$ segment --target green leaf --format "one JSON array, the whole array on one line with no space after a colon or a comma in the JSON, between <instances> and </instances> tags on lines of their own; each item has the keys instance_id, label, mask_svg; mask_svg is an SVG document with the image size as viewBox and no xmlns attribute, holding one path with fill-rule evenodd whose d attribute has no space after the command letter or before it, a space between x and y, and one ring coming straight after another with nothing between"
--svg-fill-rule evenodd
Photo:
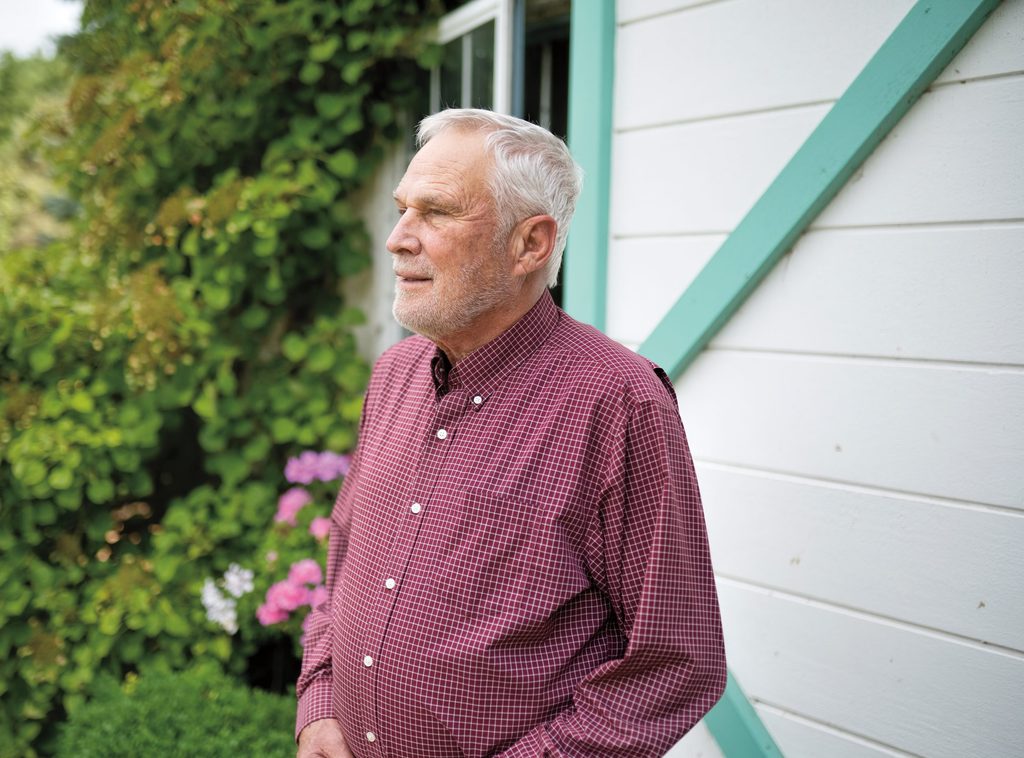
<instances>
[{"instance_id":1,"label":"green leaf","mask_svg":"<svg viewBox=\"0 0 1024 758\"><path fill-rule=\"evenodd\" d=\"M326 162L328 169L341 178L348 178L352 177L357 173L359 165L356 155L351 150L343 149L333 154Z\"/></svg>"},{"instance_id":2,"label":"green leaf","mask_svg":"<svg viewBox=\"0 0 1024 758\"><path fill-rule=\"evenodd\" d=\"M45 373L55 365L55 357L51 349L47 346L40 346L32 350L29 354L29 364L33 371L37 374Z\"/></svg>"},{"instance_id":3,"label":"green leaf","mask_svg":"<svg viewBox=\"0 0 1024 758\"><path fill-rule=\"evenodd\" d=\"M279 418L273 419L270 426L271 435L274 441L279 443L286 442L293 440L298 431L298 427L296 423L289 418Z\"/></svg>"},{"instance_id":4,"label":"green leaf","mask_svg":"<svg viewBox=\"0 0 1024 758\"><path fill-rule=\"evenodd\" d=\"M306 365L309 370L317 373L321 373L328 370L334 365L335 359L335 354L330 348L324 345L317 345L310 353L306 361Z\"/></svg>"},{"instance_id":5,"label":"green leaf","mask_svg":"<svg viewBox=\"0 0 1024 758\"><path fill-rule=\"evenodd\" d=\"M64 490L70 487L74 481L74 475L72 471L65 467L59 465L49 472L48 483L56 490Z\"/></svg>"},{"instance_id":6,"label":"green leaf","mask_svg":"<svg viewBox=\"0 0 1024 758\"><path fill-rule=\"evenodd\" d=\"M306 341L298 334L291 332L285 336L282 342L282 352L291 362L299 362L305 357L308 351L309 347Z\"/></svg>"},{"instance_id":7,"label":"green leaf","mask_svg":"<svg viewBox=\"0 0 1024 758\"><path fill-rule=\"evenodd\" d=\"M299 75L300 81L307 85L313 85L322 78L324 70L323 66L316 62L311 61L304 64Z\"/></svg>"},{"instance_id":8,"label":"green leaf","mask_svg":"<svg viewBox=\"0 0 1024 758\"><path fill-rule=\"evenodd\" d=\"M316 109L319 115L326 119L332 120L338 118L345 110L347 98L342 95L330 93L326 93L317 96L314 101Z\"/></svg>"},{"instance_id":9,"label":"green leaf","mask_svg":"<svg viewBox=\"0 0 1024 758\"><path fill-rule=\"evenodd\" d=\"M323 62L329 60L336 52L340 44L340 39L337 37L331 37L311 46L309 50L309 57L312 61Z\"/></svg>"},{"instance_id":10,"label":"green leaf","mask_svg":"<svg viewBox=\"0 0 1024 758\"><path fill-rule=\"evenodd\" d=\"M327 248L331 242L331 235L328 229L321 226L315 226L305 229L300 235L300 240L305 247L315 250L321 250Z\"/></svg>"},{"instance_id":11,"label":"green leaf","mask_svg":"<svg viewBox=\"0 0 1024 758\"><path fill-rule=\"evenodd\" d=\"M88 413L94 410L95 405L92 396L85 392L74 392L69 398L68 403L71 408L81 413Z\"/></svg>"}]
</instances>

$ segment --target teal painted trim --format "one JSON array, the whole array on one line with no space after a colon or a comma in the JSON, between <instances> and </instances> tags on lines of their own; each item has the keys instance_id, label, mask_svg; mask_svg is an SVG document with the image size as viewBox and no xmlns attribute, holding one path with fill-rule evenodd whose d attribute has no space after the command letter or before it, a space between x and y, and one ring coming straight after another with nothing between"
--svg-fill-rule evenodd
<instances>
[{"instance_id":1,"label":"teal painted trim","mask_svg":"<svg viewBox=\"0 0 1024 758\"><path fill-rule=\"evenodd\" d=\"M998 4L998 0L919 0L769 187L638 350L676 377L689 365L818 214L830 202L854 172L968 40Z\"/></svg>"},{"instance_id":2,"label":"teal painted trim","mask_svg":"<svg viewBox=\"0 0 1024 758\"><path fill-rule=\"evenodd\" d=\"M565 256L563 277L565 309L577 319L603 330L605 324L610 190L615 26L615 0L580 0L572 3L570 22L570 47L568 144L584 172L583 190L578 201Z\"/></svg>"},{"instance_id":3,"label":"teal painted trim","mask_svg":"<svg viewBox=\"0 0 1024 758\"><path fill-rule=\"evenodd\" d=\"M722 698L704 718L704 723L711 732L723 754L727 758L782 758L781 753L732 675L729 672L726 690Z\"/></svg>"}]
</instances>

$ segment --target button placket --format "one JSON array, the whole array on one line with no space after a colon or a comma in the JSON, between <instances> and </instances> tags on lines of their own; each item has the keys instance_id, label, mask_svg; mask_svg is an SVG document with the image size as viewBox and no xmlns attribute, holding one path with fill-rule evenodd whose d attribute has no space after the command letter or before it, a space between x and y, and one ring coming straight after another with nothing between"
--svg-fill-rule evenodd
<instances>
[{"instance_id":1,"label":"button placket","mask_svg":"<svg viewBox=\"0 0 1024 758\"><path fill-rule=\"evenodd\" d=\"M387 647L386 622L400 596L399 587L412 555L418 543L433 492L453 443L455 431L459 421L473 405L467 392L457 390L448 393L440 400L433 418L429 423L430 436L426 440L414 477L410 500L406 500L408 510L397 526L396 537L382 572L383 591L378 586L372 622L366 628L363 649L376 651L377 657L368 654L361 660L367 675L376 679L388 675L389 665L380 661L388 656L383 652ZM364 714L366 726L380 722L375 705L368 702ZM377 735L371 730L366 732L367 744L377 740Z\"/></svg>"}]
</instances>

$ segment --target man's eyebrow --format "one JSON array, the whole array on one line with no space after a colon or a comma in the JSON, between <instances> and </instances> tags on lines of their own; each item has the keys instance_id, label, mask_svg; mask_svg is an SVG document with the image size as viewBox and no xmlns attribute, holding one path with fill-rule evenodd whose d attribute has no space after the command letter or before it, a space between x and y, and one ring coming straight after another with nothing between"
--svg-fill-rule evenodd
<instances>
[{"instance_id":1,"label":"man's eyebrow","mask_svg":"<svg viewBox=\"0 0 1024 758\"><path fill-rule=\"evenodd\" d=\"M426 193L418 195L411 199L402 200L399 196L399 191L396 189L393 195L395 202L401 205L410 205L416 207L428 209L433 209L445 211L452 211L457 208L457 204L450 199L438 194L432 193Z\"/></svg>"}]
</instances>

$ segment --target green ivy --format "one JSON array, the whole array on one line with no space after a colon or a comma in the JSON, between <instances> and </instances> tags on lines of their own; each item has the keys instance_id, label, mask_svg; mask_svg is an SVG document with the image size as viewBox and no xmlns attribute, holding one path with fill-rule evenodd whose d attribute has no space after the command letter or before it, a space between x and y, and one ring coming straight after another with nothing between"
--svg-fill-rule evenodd
<instances>
[{"instance_id":1,"label":"green ivy","mask_svg":"<svg viewBox=\"0 0 1024 758\"><path fill-rule=\"evenodd\" d=\"M369 239L352 199L405 128L399 121L438 51L425 37L439 4L427 0L307 0L285 3L269 0L87 0L83 10L83 31L62 43L60 56L73 71L66 114L39 125L53 168L80 209L69 235L46 246L0 251L0 755L35 755L52 750L56 724L84 707L101 672L120 677L147 664L179 670L195 659L214 659L239 676L260 640L270 633L247 619L235 636L208 620L198 598L204 581L236 562L257 572L261 588L269 582L265 551L286 458L308 448L345 451L353 445L368 368L358 354L352 331L363 315L343 303L339 282L369 264ZM256 596L239 605L250 616Z\"/></svg>"}]
</instances>

